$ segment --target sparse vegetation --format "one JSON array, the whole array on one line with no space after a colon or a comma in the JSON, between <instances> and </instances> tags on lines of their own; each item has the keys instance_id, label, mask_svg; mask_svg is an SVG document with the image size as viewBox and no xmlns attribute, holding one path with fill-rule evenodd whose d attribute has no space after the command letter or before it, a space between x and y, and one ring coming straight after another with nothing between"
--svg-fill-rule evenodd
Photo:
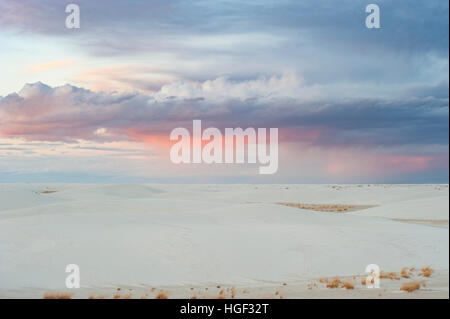
<instances>
[{"instance_id":1,"label":"sparse vegetation","mask_svg":"<svg viewBox=\"0 0 450 319\"><path fill-rule=\"evenodd\" d=\"M168 299L168 296L166 292L162 291L160 291L155 297L155 299Z\"/></svg>"},{"instance_id":2,"label":"sparse vegetation","mask_svg":"<svg viewBox=\"0 0 450 319\"><path fill-rule=\"evenodd\" d=\"M343 282L342 283L342 287L349 290L354 289L354 285L352 281L348 280Z\"/></svg>"},{"instance_id":3,"label":"sparse vegetation","mask_svg":"<svg viewBox=\"0 0 450 319\"><path fill-rule=\"evenodd\" d=\"M385 279L396 280L400 280L400 276L395 272L385 272L381 271L380 274L380 279Z\"/></svg>"},{"instance_id":4,"label":"sparse vegetation","mask_svg":"<svg viewBox=\"0 0 450 319\"><path fill-rule=\"evenodd\" d=\"M402 278L410 278L412 274L412 271L409 270L408 267L404 267L401 271L401 274L400 274Z\"/></svg>"},{"instance_id":5,"label":"sparse vegetation","mask_svg":"<svg viewBox=\"0 0 450 319\"><path fill-rule=\"evenodd\" d=\"M400 290L410 292L412 292L416 290L420 289L421 285L420 283L416 281L412 281L412 282L403 283L400 288Z\"/></svg>"},{"instance_id":6,"label":"sparse vegetation","mask_svg":"<svg viewBox=\"0 0 450 319\"><path fill-rule=\"evenodd\" d=\"M333 288L338 288L340 287L342 283L340 279L336 277L332 280L327 282L326 287L328 288L335 289Z\"/></svg>"},{"instance_id":7,"label":"sparse vegetation","mask_svg":"<svg viewBox=\"0 0 450 319\"><path fill-rule=\"evenodd\" d=\"M354 289L354 284L351 279L345 280L341 280L341 279L337 277L331 280L326 279L326 287L331 289L340 288L350 289Z\"/></svg>"},{"instance_id":8,"label":"sparse vegetation","mask_svg":"<svg viewBox=\"0 0 450 319\"><path fill-rule=\"evenodd\" d=\"M427 277L431 277L431 276L434 271L433 269L428 266L423 268L422 267L420 274L420 276Z\"/></svg>"},{"instance_id":9,"label":"sparse vegetation","mask_svg":"<svg viewBox=\"0 0 450 319\"><path fill-rule=\"evenodd\" d=\"M419 273L415 273L415 267L405 267L401 269L400 273L394 272L380 272L380 279L387 279L394 280L409 279L413 277L418 275L424 277L430 277L434 271L431 267L427 266L422 268ZM331 280L327 278L319 278L318 281L319 283L326 284L326 287L332 289L336 288L355 289L354 281L358 277L354 276L351 278L353 279L343 280L337 277ZM404 291L411 292L419 289L422 287L426 286L425 279L421 281L412 281L404 283L401 285L400 289ZM361 280L361 285L365 286L367 282L367 277L363 277ZM307 286L310 291L314 287L311 283ZM372 284L375 280L372 276Z\"/></svg>"},{"instance_id":10,"label":"sparse vegetation","mask_svg":"<svg viewBox=\"0 0 450 319\"><path fill-rule=\"evenodd\" d=\"M48 292L44 294L43 299L71 299L73 295L74 294L63 292Z\"/></svg>"},{"instance_id":11,"label":"sparse vegetation","mask_svg":"<svg viewBox=\"0 0 450 319\"><path fill-rule=\"evenodd\" d=\"M43 195L56 193L58 191L54 190L46 190L42 191L35 191L34 193L38 195Z\"/></svg>"},{"instance_id":12,"label":"sparse vegetation","mask_svg":"<svg viewBox=\"0 0 450 319\"><path fill-rule=\"evenodd\" d=\"M375 206L363 205L356 205L334 204L309 204L297 203L281 202L277 203L277 204L285 206L308 210L324 212L329 212L340 213L361 210Z\"/></svg>"},{"instance_id":13,"label":"sparse vegetation","mask_svg":"<svg viewBox=\"0 0 450 319\"><path fill-rule=\"evenodd\" d=\"M235 287L232 287L231 290L231 298L234 299L236 295L236 291Z\"/></svg>"}]
</instances>

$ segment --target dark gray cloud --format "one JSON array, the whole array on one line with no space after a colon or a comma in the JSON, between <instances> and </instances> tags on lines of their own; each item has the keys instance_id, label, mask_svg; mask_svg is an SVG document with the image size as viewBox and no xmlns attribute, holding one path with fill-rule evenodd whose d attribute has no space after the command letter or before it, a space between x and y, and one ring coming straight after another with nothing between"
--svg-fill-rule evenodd
<instances>
[{"instance_id":1,"label":"dark gray cloud","mask_svg":"<svg viewBox=\"0 0 450 319\"><path fill-rule=\"evenodd\" d=\"M170 72L189 78L205 80L211 76L227 75L239 78L246 78L261 74L270 74L289 67L304 75L311 83L348 82L382 82L389 86L406 81L418 83L430 81L440 82L447 79L449 38L448 27L449 5L447 1L397 0L380 0L382 29L370 30L365 27L365 7L370 2L362 0L343 0L338 2L326 0L292 1L184 1L143 0L127 1L100 1L78 0L82 13L82 28L75 31L64 28L65 15L63 2L50 0L34 1L0 0L0 26L5 29L60 37L63 42L96 56L128 57L167 53L186 61L204 61L210 59L218 62L210 67L203 66L197 71L178 69ZM432 64L440 65L440 69L435 71L431 79L425 75Z\"/></svg>"},{"instance_id":2,"label":"dark gray cloud","mask_svg":"<svg viewBox=\"0 0 450 319\"><path fill-rule=\"evenodd\" d=\"M433 50L446 55L448 50L448 2L436 0L427 1L415 0L381 0L375 2L381 7L382 17L382 28L376 32L370 32L364 27L365 13L364 9L369 2L362 0L343 0L338 3L326 0L300 1L190 1L137 0L131 1L103 0L99 1L79 0L75 2L82 8L82 21L84 27L79 30L84 36L93 33L104 46L109 43L125 50L136 50L135 46L126 48L123 41L109 41L108 39L134 40L143 35L159 34L163 37L175 34L219 34L229 32L257 31L278 32L299 32L299 38L304 30L318 38L317 41L342 43L346 47L350 42L354 48L375 47L390 47L412 51L426 51ZM67 31L64 27L66 2L51 0L43 0L39 1L27 0L20 1L2 0L0 4L1 26L6 27L13 27L31 32L59 35L67 35Z\"/></svg>"}]
</instances>

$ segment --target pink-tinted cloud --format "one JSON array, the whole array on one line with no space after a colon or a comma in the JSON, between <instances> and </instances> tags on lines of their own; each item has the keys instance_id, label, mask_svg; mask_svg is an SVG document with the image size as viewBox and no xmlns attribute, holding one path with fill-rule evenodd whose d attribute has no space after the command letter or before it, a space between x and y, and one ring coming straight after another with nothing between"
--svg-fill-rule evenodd
<instances>
[{"instance_id":1,"label":"pink-tinted cloud","mask_svg":"<svg viewBox=\"0 0 450 319\"><path fill-rule=\"evenodd\" d=\"M222 83L217 89L206 83L196 89L194 93L180 92L180 96L170 95L164 88L153 94L138 93L96 92L68 85L53 88L41 83L27 84L20 92L0 98L0 134L10 137L21 137L28 140L39 140L64 141L80 139L101 141L114 139L119 140L133 139L137 136L167 135L174 128L180 126L191 127L193 119L202 119L204 127L277 127L280 131L280 140L286 142L299 142L325 146L352 146L371 147L383 145L434 144L448 144L448 100L431 98L415 99L408 102L363 100L335 103L303 100L299 97L290 96L289 91L285 95L269 96L263 94L273 82L278 89L281 79L274 81L271 77L268 82ZM226 100L220 87L226 87L231 96ZM98 134L100 129L106 130L109 134Z\"/></svg>"},{"instance_id":2,"label":"pink-tinted cloud","mask_svg":"<svg viewBox=\"0 0 450 319\"><path fill-rule=\"evenodd\" d=\"M147 157L158 161L170 172L168 152L172 144L169 139L170 131L177 127L192 128L192 119L201 119L203 128L214 126L222 130L226 127L277 127L279 131L280 153L280 175L289 180L293 173L327 177L337 180L398 176L448 170L448 137L441 134L448 131L448 125L441 119L448 111L439 100L428 98L408 104L397 104L392 101L353 101L346 104L325 102L322 106L318 101L313 103L292 97L280 97L256 96L250 99L245 91L246 85L231 82L223 86L237 85L237 95L225 100L222 94L216 96L210 86L197 87L195 95L162 96L161 90L155 93L139 93L95 92L68 85L53 88L41 83L26 85L20 92L0 98L0 137L34 142L46 142L51 141L76 146L82 143L95 143L88 149L80 150L79 156L88 157L100 152L105 156L113 156L106 149L101 150L100 144L119 143L126 149L133 144L145 145L152 153L127 154L128 160L142 160ZM255 93L255 86L249 92ZM204 89L206 97L201 97Z\"/></svg>"},{"instance_id":3,"label":"pink-tinted cloud","mask_svg":"<svg viewBox=\"0 0 450 319\"><path fill-rule=\"evenodd\" d=\"M117 91L122 92L127 91L129 92L138 91L146 93L151 93L159 91L161 87L169 82L173 82L180 79L175 76L153 67L134 66L130 66L114 66L98 68L92 68L84 70L80 73L73 77L74 81L88 87L93 90L98 91Z\"/></svg>"}]
</instances>

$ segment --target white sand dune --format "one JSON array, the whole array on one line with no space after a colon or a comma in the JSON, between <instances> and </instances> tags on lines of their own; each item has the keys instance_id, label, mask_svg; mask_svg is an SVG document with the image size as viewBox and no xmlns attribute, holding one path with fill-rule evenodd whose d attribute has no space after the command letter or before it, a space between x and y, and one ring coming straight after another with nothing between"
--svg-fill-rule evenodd
<instances>
[{"instance_id":1,"label":"white sand dune","mask_svg":"<svg viewBox=\"0 0 450 319\"><path fill-rule=\"evenodd\" d=\"M449 220L449 206L448 197L444 196L438 196L436 197L406 200L388 204L358 212L356 213L362 216L370 216L383 217L393 219L413 219L418 220L422 219L427 220Z\"/></svg>"},{"instance_id":2,"label":"white sand dune","mask_svg":"<svg viewBox=\"0 0 450 319\"><path fill-rule=\"evenodd\" d=\"M0 189L0 295L7 296L10 289L65 289L66 264L79 264L82 287L100 287L122 285L180 286L222 284L249 286L270 282L293 282L327 276L342 276L364 274L366 265L375 263L385 270L399 271L402 267L420 267L428 265L447 274L449 267L449 228L399 222L391 219L449 220L448 185L163 185L1 184ZM277 202L378 205L369 209L344 214L315 212L278 205ZM448 293L448 278L444 290Z\"/></svg>"}]
</instances>

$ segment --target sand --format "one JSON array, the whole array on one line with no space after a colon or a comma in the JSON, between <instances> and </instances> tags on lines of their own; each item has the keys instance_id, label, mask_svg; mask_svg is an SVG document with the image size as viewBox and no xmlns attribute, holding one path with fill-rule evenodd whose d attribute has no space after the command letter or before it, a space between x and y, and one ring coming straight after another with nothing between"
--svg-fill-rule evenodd
<instances>
[{"instance_id":1,"label":"sand","mask_svg":"<svg viewBox=\"0 0 450 319\"><path fill-rule=\"evenodd\" d=\"M223 288L227 298L383 298L448 298L449 240L448 234L449 198L448 185L127 185L50 184L0 184L0 298L42 298L45 292L65 292L66 264L80 265L82 288L70 290L74 298L97 296L111 298L118 291L121 296L154 298L162 289L171 298L216 298ZM431 266L435 271L428 279L415 274L413 278L397 280L382 279L380 289L368 289L359 283L368 264L378 264L382 270L400 272L402 268ZM318 281L321 277L356 279L354 289L330 289ZM348 211L319 211L278 204L336 205L354 207ZM413 279L426 281L426 285L411 293L399 290L402 284Z\"/></svg>"}]
</instances>

